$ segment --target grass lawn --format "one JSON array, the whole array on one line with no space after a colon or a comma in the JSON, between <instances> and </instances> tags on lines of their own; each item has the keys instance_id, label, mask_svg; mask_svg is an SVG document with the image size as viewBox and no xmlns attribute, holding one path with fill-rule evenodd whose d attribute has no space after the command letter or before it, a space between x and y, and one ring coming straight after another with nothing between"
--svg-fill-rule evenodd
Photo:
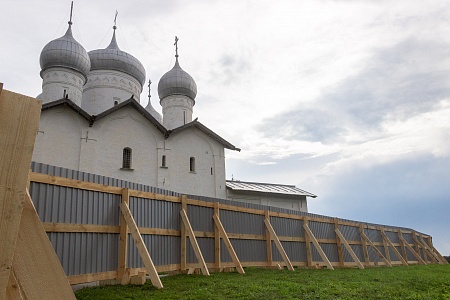
<instances>
[{"instance_id":1,"label":"grass lawn","mask_svg":"<svg viewBox=\"0 0 450 300\"><path fill-rule=\"evenodd\" d=\"M149 280L144 286L121 285L86 288L76 292L77 299L184 299L349 299L450 299L450 265L416 265L407 267L399 266L390 268L386 267L360 269L339 269L333 270L297 269L293 272L286 270L272 270L252 268L245 268L246 274L242 275L235 273L213 273L209 276L195 275L182 275L163 277L162 282L165 289L158 290L152 286Z\"/></svg>"}]
</instances>

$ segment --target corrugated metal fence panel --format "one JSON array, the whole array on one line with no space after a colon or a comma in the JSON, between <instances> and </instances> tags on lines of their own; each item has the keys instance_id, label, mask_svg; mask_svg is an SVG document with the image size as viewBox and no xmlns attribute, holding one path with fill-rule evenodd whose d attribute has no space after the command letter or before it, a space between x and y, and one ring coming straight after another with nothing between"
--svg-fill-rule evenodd
<instances>
[{"instance_id":1,"label":"corrugated metal fence panel","mask_svg":"<svg viewBox=\"0 0 450 300\"><path fill-rule=\"evenodd\" d=\"M308 224L313 234L316 238L317 239L336 239L335 233L334 230L334 224L319 222L313 221L309 221Z\"/></svg>"},{"instance_id":2,"label":"corrugated metal fence panel","mask_svg":"<svg viewBox=\"0 0 450 300\"><path fill-rule=\"evenodd\" d=\"M181 246L179 237L172 236L150 235L145 235L145 233L142 237L155 266L178 264L180 263L180 248ZM140 268L144 266L137 249L134 241L131 235L129 235L128 244L128 253L127 266L131 268Z\"/></svg>"},{"instance_id":3,"label":"corrugated metal fence panel","mask_svg":"<svg viewBox=\"0 0 450 300\"><path fill-rule=\"evenodd\" d=\"M414 244L414 242L413 235L410 233L403 233L402 236L409 244Z\"/></svg>"},{"instance_id":4,"label":"corrugated metal fence panel","mask_svg":"<svg viewBox=\"0 0 450 300\"><path fill-rule=\"evenodd\" d=\"M366 229L365 231L367 236L370 240L370 241L374 243L375 242L383 242L382 236L380 231L378 230L370 229Z\"/></svg>"},{"instance_id":5,"label":"corrugated metal fence panel","mask_svg":"<svg viewBox=\"0 0 450 300\"><path fill-rule=\"evenodd\" d=\"M215 254L214 239L215 238L203 238L197 237L196 239L202 253L204 259L206 263L211 263L215 261L214 254ZM187 263L197 263L198 261L197 259L189 238L187 238L186 253L186 257ZM179 251L180 247L176 250Z\"/></svg>"},{"instance_id":6,"label":"corrugated metal fence panel","mask_svg":"<svg viewBox=\"0 0 450 300\"><path fill-rule=\"evenodd\" d=\"M153 200L141 198L130 197L130 209L138 227L154 228L158 228L176 230L180 230L180 214L181 204L167 201Z\"/></svg>"},{"instance_id":7,"label":"corrugated metal fence panel","mask_svg":"<svg viewBox=\"0 0 450 300\"><path fill-rule=\"evenodd\" d=\"M232 211L220 210L220 219L222 224L224 228L227 233L235 233L248 234L261 235L265 234L264 215L258 215Z\"/></svg>"},{"instance_id":8,"label":"corrugated metal fence panel","mask_svg":"<svg viewBox=\"0 0 450 300\"><path fill-rule=\"evenodd\" d=\"M187 208L187 214L191 225L194 231L214 232L214 223L213 219L214 209L212 208L196 206L189 205Z\"/></svg>"},{"instance_id":9,"label":"corrugated metal fence panel","mask_svg":"<svg viewBox=\"0 0 450 300\"><path fill-rule=\"evenodd\" d=\"M364 262L364 260L363 247L360 245L350 245L351 248L360 261L360 262ZM342 249L344 257L344 262L354 262L354 261L346 247L343 246Z\"/></svg>"},{"instance_id":10,"label":"corrugated metal fence panel","mask_svg":"<svg viewBox=\"0 0 450 300\"><path fill-rule=\"evenodd\" d=\"M271 217L270 220L272 226L277 235L277 236L298 237L303 237L304 235L303 225L303 221L301 220L290 219L275 217Z\"/></svg>"},{"instance_id":11,"label":"corrugated metal fence panel","mask_svg":"<svg viewBox=\"0 0 450 300\"><path fill-rule=\"evenodd\" d=\"M118 260L118 248L119 234L79 233L48 233L49 238L62 265L66 275L73 275L111 271L117 270Z\"/></svg>"},{"instance_id":12,"label":"corrugated metal fence panel","mask_svg":"<svg viewBox=\"0 0 450 300\"><path fill-rule=\"evenodd\" d=\"M372 262L381 262L382 260L374 250L373 250L371 246L368 246L369 260ZM381 250L380 249L378 246L377 249L378 249L383 253L383 250Z\"/></svg>"},{"instance_id":13,"label":"corrugated metal fence panel","mask_svg":"<svg viewBox=\"0 0 450 300\"><path fill-rule=\"evenodd\" d=\"M241 262L258 262L267 260L266 242L261 240L244 240L232 239L232 244L235 251L238 257Z\"/></svg>"},{"instance_id":14,"label":"corrugated metal fence panel","mask_svg":"<svg viewBox=\"0 0 450 300\"><path fill-rule=\"evenodd\" d=\"M386 231L385 232L385 233L389 240L393 243L400 243L399 237L398 236L398 232Z\"/></svg>"},{"instance_id":15,"label":"corrugated metal fence panel","mask_svg":"<svg viewBox=\"0 0 450 300\"><path fill-rule=\"evenodd\" d=\"M305 243L299 242L281 241L282 245L289 259L292 263L297 262L304 262L306 259L306 248ZM280 253L274 243L272 241L272 251L273 261L283 261L283 259Z\"/></svg>"},{"instance_id":16,"label":"corrugated metal fence panel","mask_svg":"<svg viewBox=\"0 0 450 300\"><path fill-rule=\"evenodd\" d=\"M339 229L344 237L347 241L347 242L352 241L360 241L361 239L360 233L360 229L357 227L350 226L344 225L339 225Z\"/></svg>"}]
</instances>

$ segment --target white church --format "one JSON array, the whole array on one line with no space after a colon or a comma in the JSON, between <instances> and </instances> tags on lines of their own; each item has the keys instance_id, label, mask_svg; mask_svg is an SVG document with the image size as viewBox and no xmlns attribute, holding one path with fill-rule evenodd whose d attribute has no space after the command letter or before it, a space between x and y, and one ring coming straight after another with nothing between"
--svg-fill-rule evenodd
<instances>
[{"instance_id":1,"label":"white church","mask_svg":"<svg viewBox=\"0 0 450 300\"><path fill-rule=\"evenodd\" d=\"M48 43L40 54L42 93L37 97L43 101L40 123L33 156L34 161L66 168L130 181L183 193L276 206L303 211L307 211L306 197L317 197L292 185L280 185L226 180L225 163L225 151L241 151L193 117L197 87L194 79L180 67L176 37L175 42L175 66L161 77L158 84L158 93L162 110L162 116L153 108L150 101L145 108L140 104L140 97L145 83L146 73L142 63L135 57L119 48L116 38L116 25L110 44L104 49L99 49L88 52L73 38L70 21L65 35Z\"/></svg>"}]
</instances>

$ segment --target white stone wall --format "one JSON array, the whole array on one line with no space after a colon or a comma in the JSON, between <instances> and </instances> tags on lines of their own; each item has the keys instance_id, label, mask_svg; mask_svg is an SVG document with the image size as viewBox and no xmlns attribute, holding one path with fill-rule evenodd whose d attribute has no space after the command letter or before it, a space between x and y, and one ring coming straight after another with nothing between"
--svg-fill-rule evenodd
<instances>
[{"instance_id":1,"label":"white stone wall","mask_svg":"<svg viewBox=\"0 0 450 300\"><path fill-rule=\"evenodd\" d=\"M278 207L287 209L291 209L306 212L308 212L306 196L298 196L294 198L288 195L284 196L283 195L259 194L249 194L244 192L234 191L227 188L227 199L230 200L248 203L258 204Z\"/></svg>"},{"instance_id":2,"label":"white stone wall","mask_svg":"<svg viewBox=\"0 0 450 300\"><path fill-rule=\"evenodd\" d=\"M85 111L92 115L97 115L114 106L115 102L120 103L129 99L133 96L139 102L141 91L142 93L142 88L139 82L129 75L122 72L110 70L93 70L88 75L88 80L84 88L81 106Z\"/></svg>"},{"instance_id":3,"label":"white stone wall","mask_svg":"<svg viewBox=\"0 0 450 300\"><path fill-rule=\"evenodd\" d=\"M97 121L90 128L88 121L68 107L60 107L42 111L39 132L37 136L33 157L35 161L67 168L111 177L176 191L182 193L201 195L226 199L224 149L222 145L196 128L191 128L172 134L168 139L164 139L162 133L152 124L132 107L125 107ZM122 156L124 147L132 148L132 170L122 170ZM190 157L195 157L195 172L189 172L189 163ZM166 167L162 167L162 155L166 155Z\"/></svg>"},{"instance_id":4,"label":"white stone wall","mask_svg":"<svg viewBox=\"0 0 450 300\"><path fill-rule=\"evenodd\" d=\"M42 74L43 81L42 86L42 93L37 97L43 100L43 104L53 101L61 99L67 97L79 106L81 106L83 87L85 80L84 76L78 72L65 68L54 68L50 68L44 71Z\"/></svg>"},{"instance_id":5,"label":"white stone wall","mask_svg":"<svg viewBox=\"0 0 450 300\"><path fill-rule=\"evenodd\" d=\"M186 96L182 95L171 95L166 97L160 101L162 107L163 119L163 124L168 130L173 129L179 127L188 123L192 121L193 107L195 105L195 101Z\"/></svg>"}]
</instances>

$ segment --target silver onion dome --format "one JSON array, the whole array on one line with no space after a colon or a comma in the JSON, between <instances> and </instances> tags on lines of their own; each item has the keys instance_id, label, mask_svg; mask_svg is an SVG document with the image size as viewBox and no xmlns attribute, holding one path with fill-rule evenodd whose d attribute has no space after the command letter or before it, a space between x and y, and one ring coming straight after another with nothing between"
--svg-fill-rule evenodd
<instances>
[{"instance_id":1,"label":"silver onion dome","mask_svg":"<svg viewBox=\"0 0 450 300\"><path fill-rule=\"evenodd\" d=\"M124 51L120 50L116 41L115 31L116 27L114 25L114 31L112 39L108 47L104 49L93 50L88 53L91 61L91 70L114 70L122 72L127 74L138 80L142 87L145 81L146 75L144 67L140 61L130 54Z\"/></svg>"},{"instance_id":2,"label":"silver onion dome","mask_svg":"<svg viewBox=\"0 0 450 300\"><path fill-rule=\"evenodd\" d=\"M69 26L64 36L63 36L48 43L43 49L40 55L41 78L44 71L52 67L57 67L68 68L80 72L86 78L91 66L90 58L86 50L73 38L71 28L72 22L69 22Z\"/></svg>"},{"instance_id":3,"label":"silver onion dome","mask_svg":"<svg viewBox=\"0 0 450 300\"><path fill-rule=\"evenodd\" d=\"M173 95L183 95L187 96L194 101L197 93L197 87L195 82L193 78L186 72L181 68L178 62L178 58L177 56L175 65L172 69L163 75L158 84L158 93L161 100L168 96Z\"/></svg>"}]
</instances>

